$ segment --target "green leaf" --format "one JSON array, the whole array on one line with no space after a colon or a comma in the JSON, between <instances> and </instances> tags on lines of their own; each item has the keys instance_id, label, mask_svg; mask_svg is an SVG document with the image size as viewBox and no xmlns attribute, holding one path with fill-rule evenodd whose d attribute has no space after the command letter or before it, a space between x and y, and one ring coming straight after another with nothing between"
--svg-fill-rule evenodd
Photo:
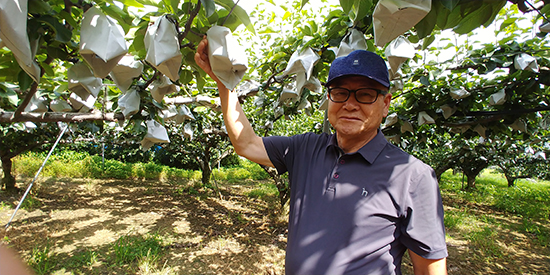
<instances>
[{"instance_id":1,"label":"green leaf","mask_svg":"<svg viewBox=\"0 0 550 275\"><path fill-rule=\"evenodd\" d=\"M427 36L429 37L424 38L423 42L422 49L423 50L427 49L435 40L435 36L431 35L432 36Z\"/></svg>"},{"instance_id":2,"label":"green leaf","mask_svg":"<svg viewBox=\"0 0 550 275\"><path fill-rule=\"evenodd\" d=\"M179 82L183 85L188 84L193 80L193 72L189 70L182 70L180 74Z\"/></svg>"},{"instance_id":3,"label":"green leaf","mask_svg":"<svg viewBox=\"0 0 550 275\"><path fill-rule=\"evenodd\" d=\"M493 9L492 5L483 5L481 8L474 10L466 15L453 29L453 31L459 34L466 34L479 27L485 23L490 17L493 13Z\"/></svg>"},{"instance_id":4,"label":"green leaf","mask_svg":"<svg viewBox=\"0 0 550 275\"><path fill-rule=\"evenodd\" d=\"M505 30L508 26L512 25L516 22L518 18L507 18L507 19L503 21L499 29L500 32L501 30L501 32Z\"/></svg>"},{"instance_id":5,"label":"green leaf","mask_svg":"<svg viewBox=\"0 0 550 275\"><path fill-rule=\"evenodd\" d=\"M349 14L353 6L354 2L354 0L340 0L340 5L342 8L344 12L344 13Z\"/></svg>"},{"instance_id":6,"label":"green leaf","mask_svg":"<svg viewBox=\"0 0 550 275\"><path fill-rule=\"evenodd\" d=\"M44 71L47 76L55 77L55 73L50 65L42 62L40 62L40 66L42 67Z\"/></svg>"},{"instance_id":7,"label":"green leaf","mask_svg":"<svg viewBox=\"0 0 550 275\"><path fill-rule=\"evenodd\" d=\"M128 6L140 8L144 8L144 5L141 3L135 0L121 0L123 1L119 1L125 6Z\"/></svg>"},{"instance_id":8,"label":"green leaf","mask_svg":"<svg viewBox=\"0 0 550 275\"><path fill-rule=\"evenodd\" d=\"M204 78L199 72L195 71L194 73L196 81L197 86L197 90L200 92L198 93L202 93L204 87L206 83L206 80Z\"/></svg>"},{"instance_id":9,"label":"green leaf","mask_svg":"<svg viewBox=\"0 0 550 275\"><path fill-rule=\"evenodd\" d=\"M209 17L216 12L216 9L214 0L200 0L205 11L206 15L206 17Z\"/></svg>"},{"instance_id":10,"label":"green leaf","mask_svg":"<svg viewBox=\"0 0 550 275\"><path fill-rule=\"evenodd\" d=\"M309 0L302 0L301 3L300 10L307 4Z\"/></svg>"},{"instance_id":11,"label":"green leaf","mask_svg":"<svg viewBox=\"0 0 550 275\"><path fill-rule=\"evenodd\" d=\"M266 26L266 27L258 32L258 34L264 34L277 33L276 29L275 31L271 26Z\"/></svg>"},{"instance_id":12,"label":"green leaf","mask_svg":"<svg viewBox=\"0 0 550 275\"><path fill-rule=\"evenodd\" d=\"M3 89L0 89L0 97L7 98L11 105L18 106L19 102L19 99L17 94L14 90L9 87L8 87L5 85L0 85ZM5 92L3 91L1 90L5 90Z\"/></svg>"},{"instance_id":13,"label":"green leaf","mask_svg":"<svg viewBox=\"0 0 550 275\"><path fill-rule=\"evenodd\" d=\"M430 86L430 82L428 78L429 77L423 76L420 77L420 82L424 85L429 87Z\"/></svg>"},{"instance_id":14,"label":"green leaf","mask_svg":"<svg viewBox=\"0 0 550 275\"><path fill-rule=\"evenodd\" d=\"M21 70L18 75L18 80L20 89L23 91L25 91L29 89L34 81L33 80L24 70Z\"/></svg>"},{"instance_id":15,"label":"green leaf","mask_svg":"<svg viewBox=\"0 0 550 275\"><path fill-rule=\"evenodd\" d=\"M33 14L46 14L50 12L51 11L51 7L48 3L41 0L29 0L28 3L28 13Z\"/></svg>"},{"instance_id":16,"label":"green leaf","mask_svg":"<svg viewBox=\"0 0 550 275\"><path fill-rule=\"evenodd\" d=\"M407 38L411 43L415 44L419 42L420 41L420 37L419 39L418 35L410 35L412 36L408 36Z\"/></svg>"},{"instance_id":17,"label":"green leaf","mask_svg":"<svg viewBox=\"0 0 550 275\"><path fill-rule=\"evenodd\" d=\"M354 6L354 10L355 16L356 14L355 20L361 20L370 12L372 4L370 0L355 0Z\"/></svg>"},{"instance_id":18,"label":"green leaf","mask_svg":"<svg viewBox=\"0 0 550 275\"><path fill-rule=\"evenodd\" d=\"M447 24L449 20L451 12L447 9L437 2L435 2L431 9L435 9L437 13L437 17L436 24L439 28L439 29L443 30L447 28ZM457 10L452 10L455 11ZM458 24L458 19L457 22Z\"/></svg>"},{"instance_id":19,"label":"green leaf","mask_svg":"<svg viewBox=\"0 0 550 275\"><path fill-rule=\"evenodd\" d=\"M140 4L148 6L151 6L159 8L163 8L163 4L162 1L148 0L134 0Z\"/></svg>"},{"instance_id":20,"label":"green leaf","mask_svg":"<svg viewBox=\"0 0 550 275\"><path fill-rule=\"evenodd\" d=\"M254 34L256 34L253 26L248 15L245 10L241 7L237 5L231 0L215 0L215 2L223 7L230 12L233 8L233 13L248 30Z\"/></svg>"},{"instance_id":21,"label":"green leaf","mask_svg":"<svg viewBox=\"0 0 550 275\"><path fill-rule=\"evenodd\" d=\"M447 10L451 11L455 10L454 9L460 1L461 0L440 0L440 2ZM435 2L437 1L432 1Z\"/></svg>"},{"instance_id":22,"label":"green leaf","mask_svg":"<svg viewBox=\"0 0 550 275\"><path fill-rule=\"evenodd\" d=\"M498 15L500 11L505 5L507 1L506 0L502 0L500 1L492 2L493 8L493 12L487 21L483 23L483 26L487 28L495 19L497 15Z\"/></svg>"},{"instance_id":23,"label":"green leaf","mask_svg":"<svg viewBox=\"0 0 550 275\"><path fill-rule=\"evenodd\" d=\"M288 11L287 10L283 16L282 20L285 21L292 16L292 15L293 14Z\"/></svg>"},{"instance_id":24,"label":"green leaf","mask_svg":"<svg viewBox=\"0 0 550 275\"><path fill-rule=\"evenodd\" d=\"M72 32L64 26L64 25L57 21L57 19L49 15L44 15L39 17L38 16L37 20L44 23L48 25L55 31L56 35L55 40L60 42L63 43L68 43L70 40L72 36Z\"/></svg>"},{"instance_id":25,"label":"green leaf","mask_svg":"<svg viewBox=\"0 0 550 275\"><path fill-rule=\"evenodd\" d=\"M69 58L69 54L65 51L59 47L52 47L48 46L46 49L47 54L52 58L64 60L66 60Z\"/></svg>"},{"instance_id":26,"label":"green leaf","mask_svg":"<svg viewBox=\"0 0 550 275\"><path fill-rule=\"evenodd\" d=\"M179 10L179 6L178 8L180 1L178 0L170 0L170 4L169 4L171 12L169 13L174 14Z\"/></svg>"},{"instance_id":27,"label":"green leaf","mask_svg":"<svg viewBox=\"0 0 550 275\"><path fill-rule=\"evenodd\" d=\"M235 31L237 27L241 25L241 23L237 17L233 14L231 14L226 17L223 17L218 20L218 25L222 25L228 28L233 32Z\"/></svg>"},{"instance_id":28,"label":"green leaf","mask_svg":"<svg viewBox=\"0 0 550 275\"><path fill-rule=\"evenodd\" d=\"M101 5L101 10L107 15L116 20L123 29L125 33L127 33L132 25L132 19L127 12L124 11L117 6L115 5L111 5L107 6L105 5Z\"/></svg>"},{"instance_id":29,"label":"green leaf","mask_svg":"<svg viewBox=\"0 0 550 275\"><path fill-rule=\"evenodd\" d=\"M418 23L415 26L416 31L419 39L422 39L426 37L431 34L436 24L437 20L437 10L435 9L431 9L429 13Z\"/></svg>"},{"instance_id":30,"label":"green leaf","mask_svg":"<svg viewBox=\"0 0 550 275\"><path fill-rule=\"evenodd\" d=\"M58 16L67 22L71 27L75 28L79 25L78 24L73 17L69 13L64 10L63 10L58 13Z\"/></svg>"}]
</instances>

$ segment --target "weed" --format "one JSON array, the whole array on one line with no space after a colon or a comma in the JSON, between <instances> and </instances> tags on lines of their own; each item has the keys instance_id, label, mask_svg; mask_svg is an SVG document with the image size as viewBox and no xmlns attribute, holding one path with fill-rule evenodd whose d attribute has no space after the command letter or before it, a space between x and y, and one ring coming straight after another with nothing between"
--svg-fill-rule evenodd
<instances>
[{"instance_id":1,"label":"weed","mask_svg":"<svg viewBox=\"0 0 550 275\"><path fill-rule=\"evenodd\" d=\"M465 212L463 211L459 212L457 211L453 211L451 212L447 212L444 217L444 223L446 228L449 229L456 229L464 223Z\"/></svg>"},{"instance_id":2,"label":"weed","mask_svg":"<svg viewBox=\"0 0 550 275\"><path fill-rule=\"evenodd\" d=\"M267 197L279 196L278 195L278 191L277 187L273 184L265 184L261 183L258 187L246 193L247 196L251 198L259 198L263 199Z\"/></svg>"},{"instance_id":3,"label":"weed","mask_svg":"<svg viewBox=\"0 0 550 275\"><path fill-rule=\"evenodd\" d=\"M138 260L138 274L143 275L167 275L176 274L176 273L171 267L167 267L166 264L159 270L157 268L158 257L152 257L148 251L148 254Z\"/></svg>"},{"instance_id":4,"label":"weed","mask_svg":"<svg viewBox=\"0 0 550 275\"><path fill-rule=\"evenodd\" d=\"M12 208L9 203L2 201L0 201L0 211L3 211L1 210Z\"/></svg>"},{"instance_id":5,"label":"weed","mask_svg":"<svg viewBox=\"0 0 550 275\"><path fill-rule=\"evenodd\" d=\"M491 260L493 258L500 258L503 256L503 252L500 246L496 241L496 236L498 231L492 229L491 227L485 226L480 230L471 232L469 239L471 246L477 248L477 255L481 256L487 260Z\"/></svg>"},{"instance_id":6,"label":"weed","mask_svg":"<svg viewBox=\"0 0 550 275\"><path fill-rule=\"evenodd\" d=\"M158 235L147 236L145 237L141 235L124 235L117 240L113 245L113 250L115 254L115 260L116 264L120 265L129 264L138 260L144 257L148 257L155 260L159 259L161 254L163 250L161 239Z\"/></svg>"},{"instance_id":7,"label":"weed","mask_svg":"<svg viewBox=\"0 0 550 275\"><path fill-rule=\"evenodd\" d=\"M57 264L57 260L51 255L51 248L52 246L49 240L43 248L38 247L34 247L31 254L28 264L37 274L49 274L55 268Z\"/></svg>"},{"instance_id":8,"label":"weed","mask_svg":"<svg viewBox=\"0 0 550 275\"><path fill-rule=\"evenodd\" d=\"M41 202L35 198L33 192L30 192L21 205L21 208L31 211L41 206Z\"/></svg>"},{"instance_id":9,"label":"weed","mask_svg":"<svg viewBox=\"0 0 550 275\"><path fill-rule=\"evenodd\" d=\"M87 250L79 252L69 259L66 263L67 266L73 268L77 268L85 266L91 266L97 262L98 261L99 253L96 251L91 250L87 249Z\"/></svg>"},{"instance_id":10,"label":"weed","mask_svg":"<svg viewBox=\"0 0 550 275\"><path fill-rule=\"evenodd\" d=\"M520 229L521 230L535 236L538 243L540 245L543 247L546 247L550 245L550 230L546 227L538 223L525 219L523 219Z\"/></svg>"},{"instance_id":11,"label":"weed","mask_svg":"<svg viewBox=\"0 0 550 275\"><path fill-rule=\"evenodd\" d=\"M517 187L508 188L501 191L502 194L495 199L495 208L512 213L526 218L545 219L550 215L550 190L539 189L526 186L515 186Z\"/></svg>"},{"instance_id":12,"label":"weed","mask_svg":"<svg viewBox=\"0 0 550 275\"><path fill-rule=\"evenodd\" d=\"M443 194L446 192L456 194L460 198L468 202L484 204L493 206L498 210L514 214L525 218L536 219L547 219L550 214L550 184L543 181L539 181L532 183L523 181L519 182L516 187L508 187L504 177L496 174L493 170L487 169L477 180L477 187L475 190L467 191L461 189L461 185L456 181L462 178L449 172L443 173L440 186Z\"/></svg>"}]
</instances>

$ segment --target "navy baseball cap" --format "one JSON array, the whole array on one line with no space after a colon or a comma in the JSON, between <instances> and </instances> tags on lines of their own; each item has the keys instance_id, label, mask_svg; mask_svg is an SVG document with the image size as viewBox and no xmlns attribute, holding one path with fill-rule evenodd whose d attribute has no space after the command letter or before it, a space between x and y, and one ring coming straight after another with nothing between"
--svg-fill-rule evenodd
<instances>
[{"instance_id":1,"label":"navy baseball cap","mask_svg":"<svg viewBox=\"0 0 550 275\"><path fill-rule=\"evenodd\" d=\"M388 70L386 63L380 56L373 52L362 50L356 50L345 56L337 58L332 62L329 72L328 80L325 85L328 87L335 79L346 76L364 76L374 80L386 87L390 87Z\"/></svg>"}]
</instances>

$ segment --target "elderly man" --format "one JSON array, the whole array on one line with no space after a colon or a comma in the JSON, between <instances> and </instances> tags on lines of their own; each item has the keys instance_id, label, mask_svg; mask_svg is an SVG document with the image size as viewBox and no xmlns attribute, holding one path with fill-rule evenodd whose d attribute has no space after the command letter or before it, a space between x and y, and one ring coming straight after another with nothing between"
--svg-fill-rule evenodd
<instances>
[{"instance_id":1,"label":"elderly man","mask_svg":"<svg viewBox=\"0 0 550 275\"><path fill-rule=\"evenodd\" d=\"M328 118L336 133L331 135L309 133L288 137L275 136L261 138L255 134L238 101L237 95L226 88L211 70L207 52L207 40L203 39L198 46L194 61L217 82L226 128L237 153L259 164L274 167L281 173L288 171L291 185L291 194L285 269L287 274L401 274L401 262L403 254L408 250L416 274L446 274L446 261L447 253L443 220L443 208L435 174L430 167L386 141L379 128L383 118L387 116L391 99L388 89L390 85L386 64L380 56L368 51L355 51L344 57L337 58L331 66L327 83L329 103Z\"/></svg>"}]
</instances>

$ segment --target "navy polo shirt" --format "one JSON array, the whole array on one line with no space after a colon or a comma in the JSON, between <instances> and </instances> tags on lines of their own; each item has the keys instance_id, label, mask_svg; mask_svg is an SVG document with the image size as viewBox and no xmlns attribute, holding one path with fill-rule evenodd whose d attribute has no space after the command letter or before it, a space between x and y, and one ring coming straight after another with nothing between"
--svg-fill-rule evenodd
<instances>
[{"instance_id":1,"label":"navy polo shirt","mask_svg":"<svg viewBox=\"0 0 550 275\"><path fill-rule=\"evenodd\" d=\"M285 265L286 274L400 274L401 259L407 248L424 258L439 259L447 257L441 198L435 174L432 168L388 142L380 131L376 137L357 152L345 155L337 145L335 135L309 133L288 137L275 136L262 138L271 161L279 173L289 172L291 191L288 238Z\"/></svg>"}]
</instances>

